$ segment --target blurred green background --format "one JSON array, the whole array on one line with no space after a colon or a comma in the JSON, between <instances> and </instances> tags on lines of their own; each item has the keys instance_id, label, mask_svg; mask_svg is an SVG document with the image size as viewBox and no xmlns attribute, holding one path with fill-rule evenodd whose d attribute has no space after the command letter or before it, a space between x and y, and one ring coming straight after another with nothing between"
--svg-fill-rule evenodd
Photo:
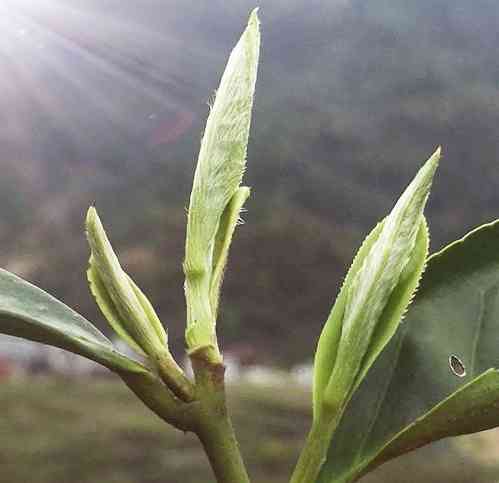
<instances>
[{"instance_id":1,"label":"blurred green background","mask_svg":"<svg viewBox=\"0 0 499 483\"><path fill-rule=\"evenodd\" d=\"M142 483L175 482L190 483L215 483L207 461L196 438L168 427L153 415L120 383L114 379L107 381L88 380L83 383L74 383L64 380L42 378L28 383L7 383L0 391L0 405L2 412L0 419L0 482L5 483L67 483L71 482ZM290 387L284 379L282 386L236 385L230 387L230 404L242 449L253 483L284 483L288 481L308 426L310 416L308 392ZM491 431L480 434L437 443L389 463L362 479L362 483L494 483L499 475L497 432Z\"/></svg>"},{"instance_id":2,"label":"blurred green background","mask_svg":"<svg viewBox=\"0 0 499 483\"><path fill-rule=\"evenodd\" d=\"M350 260L366 233L388 210L423 161L441 144L444 155L428 208L433 251L477 225L499 217L499 172L497 165L499 110L499 4L493 0L376 0L261 0L262 54L245 183L253 187L243 224L236 233L225 281L219 333L224 350L251 354L251 360L284 368L311 359L313 348ZM0 5L0 265L47 289L108 332L86 286L85 274L88 252L82 226L87 207L94 202L124 265L152 300L168 330L175 354L182 354L185 315L181 268L185 228L185 214L199 143L208 110L207 103L216 87L228 55L255 3L250 1L106 0L4 0ZM0 482L65 482L74 469L73 481L166 481L198 481L207 466L192 439L161 428L118 385L89 381L82 385L32 382L0 384ZM233 397L244 448L260 481L285 481L307 423L308 396L272 400L272 392L240 388ZM422 451L397 463L395 480L386 475L380 481L414 481L416 471L429 482L425 464L450 472L436 481L480 481L475 468L482 467L487 483L499 479L499 470L474 457L498 445L492 436L484 443L478 436L462 444L471 454L437 444L433 453Z\"/></svg>"}]
</instances>

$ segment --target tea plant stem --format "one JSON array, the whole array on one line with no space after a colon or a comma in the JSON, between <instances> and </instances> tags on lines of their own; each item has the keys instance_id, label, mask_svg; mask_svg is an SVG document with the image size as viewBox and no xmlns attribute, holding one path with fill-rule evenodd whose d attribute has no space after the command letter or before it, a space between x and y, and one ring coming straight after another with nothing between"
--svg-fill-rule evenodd
<instances>
[{"instance_id":1,"label":"tea plant stem","mask_svg":"<svg viewBox=\"0 0 499 483\"><path fill-rule=\"evenodd\" d=\"M250 481L241 456L230 419L226 414L220 414L219 417L206 418L204 426L202 430L198 431L198 436L209 459L212 468L218 483L249 483Z\"/></svg>"},{"instance_id":2,"label":"tea plant stem","mask_svg":"<svg viewBox=\"0 0 499 483\"><path fill-rule=\"evenodd\" d=\"M185 402L189 402L193 401L195 396L194 391L194 387L190 380L185 375L181 368L177 364L171 355L169 351L164 351L156 356L155 361L158 368L159 375L165 383L178 398Z\"/></svg>"},{"instance_id":3,"label":"tea plant stem","mask_svg":"<svg viewBox=\"0 0 499 483\"><path fill-rule=\"evenodd\" d=\"M126 384L137 396L142 402L167 423L182 431L193 431L197 407L195 403L187 404L176 398L168 387L160 381L158 377L151 373L146 372L136 374L128 372L121 372L120 375Z\"/></svg>"},{"instance_id":4,"label":"tea plant stem","mask_svg":"<svg viewBox=\"0 0 499 483\"><path fill-rule=\"evenodd\" d=\"M224 372L225 368L222 363L211 363L201 357L191 356L196 382L197 396L199 407L195 431L203 446L218 483L250 483L249 479L239 448L227 409L224 382Z\"/></svg>"},{"instance_id":5,"label":"tea plant stem","mask_svg":"<svg viewBox=\"0 0 499 483\"><path fill-rule=\"evenodd\" d=\"M342 415L338 415L331 420L325 421L321 418L313 422L312 427L308 435L304 446L290 481L290 483L308 483L315 482L322 466L326 460L328 450L332 436Z\"/></svg>"}]
</instances>

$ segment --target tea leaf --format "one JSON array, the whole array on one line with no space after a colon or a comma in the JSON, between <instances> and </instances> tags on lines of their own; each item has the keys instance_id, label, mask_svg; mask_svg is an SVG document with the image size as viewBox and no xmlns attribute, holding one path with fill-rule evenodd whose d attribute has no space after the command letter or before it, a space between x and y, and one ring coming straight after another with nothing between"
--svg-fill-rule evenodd
<instances>
[{"instance_id":1,"label":"tea leaf","mask_svg":"<svg viewBox=\"0 0 499 483\"><path fill-rule=\"evenodd\" d=\"M316 417L322 410L321 403L325 403L335 416L343 411L352 395L371 365L395 332L405 310L411 299L423 270L428 248L427 231L422 213L428 197L432 181L440 156L440 148L430 157L398 200L390 214L372 233L363 245L350 270L329 318L326 323L316 352L314 391L314 409Z\"/></svg>"},{"instance_id":2,"label":"tea leaf","mask_svg":"<svg viewBox=\"0 0 499 483\"><path fill-rule=\"evenodd\" d=\"M91 249L91 255L87 274L92 294L104 315L117 334L136 350L149 355L164 351L167 345L167 335L151 304L133 281L123 270L111 246L95 208L91 207L88 211L86 223L87 236Z\"/></svg>"},{"instance_id":3,"label":"tea leaf","mask_svg":"<svg viewBox=\"0 0 499 483\"><path fill-rule=\"evenodd\" d=\"M250 189L247 187L241 187L236 192L223 212L217 232L215 242L213 257L213 271L210 289L210 300L215 319L217 315L220 292L224 271L227 261L230 246L235 229L240 219L240 214L242 207L250 194Z\"/></svg>"},{"instance_id":4,"label":"tea leaf","mask_svg":"<svg viewBox=\"0 0 499 483\"><path fill-rule=\"evenodd\" d=\"M260 41L259 23L256 9L250 16L248 24L240 39L231 53L206 124L193 183L188 214L184 270L186 277L185 289L188 308L188 316L186 336L187 345L191 351L204 347L212 347L215 359L220 358L215 335L216 309L211 303L220 286L221 274L218 260L214 260L215 240L225 210L240 186L246 163L246 154L257 71ZM213 268L218 270L215 281L211 281Z\"/></svg>"},{"instance_id":5,"label":"tea leaf","mask_svg":"<svg viewBox=\"0 0 499 483\"><path fill-rule=\"evenodd\" d=\"M321 483L345 483L355 481L362 475L383 463L402 454L441 438L475 432L499 426L499 363L497 345L499 328L499 220L480 227L429 258L427 268L419 289L399 330L379 357L354 395L332 440L327 460L317 481ZM462 368L452 364L459 359Z\"/></svg>"},{"instance_id":6,"label":"tea leaf","mask_svg":"<svg viewBox=\"0 0 499 483\"><path fill-rule=\"evenodd\" d=\"M5 270L0 269L0 314L2 318L0 322L0 333L15 336L58 347L86 357L99 363L116 372L147 373L147 369L138 362L125 356L117 351L112 344L97 328L76 312L61 302L39 288Z\"/></svg>"}]
</instances>

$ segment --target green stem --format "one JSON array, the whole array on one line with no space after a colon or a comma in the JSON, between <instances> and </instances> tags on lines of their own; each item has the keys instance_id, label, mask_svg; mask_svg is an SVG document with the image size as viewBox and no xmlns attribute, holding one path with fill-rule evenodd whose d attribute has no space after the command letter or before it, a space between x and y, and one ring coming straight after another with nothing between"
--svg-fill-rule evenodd
<instances>
[{"instance_id":1,"label":"green stem","mask_svg":"<svg viewBox=\"0 0 499 483\"><path fill-rule=\"evenodd\" d=\"M334 432L338 425L341 415L339 415L334 418L326 422L322 419L314 421L306 440L305 445L301 453L290 481L290 483L312 483L316 481L322 466L326 460L328 449Z\"/></svg>"},{"instance_id":2,"label":"green stem","mask_svg":"<svg viewBox=\"0 0 499 483\"><path fill-rule=\"evenodd\" d=\"M231 422L227 414L216 417L206 418L202 427L197 433L206 453L218 483L249 483L250 481L242 459Z\"/></svg>"},{"instance_id":3,"label":"green stem","mask_svg":"<svg viewBox=\"0 0 499 483\"><path fill-rule=\"evenodd\" d=\"M250 482L239 448L227 409L224 382L224 366L220 363L212 363L207 361L202 354L190 355L196 377L197 400L200 406L195 431L203 446L218 483L246 483Z\"/></svg>"},{"instance_id":4,"label":"green stem","mask_svg":"<svg viewBox=\"0 0 499 483\"><path fill-rule=\"evenodd\" d=\"M173 426L183 431L193 431L196 421L196 415L197 407L195 403L187 404L183 402L172 394L169 388L154 374L145 371L142 373L120 372L119 374L128 387L132 390L143 403L162 419Z\"/></svg>"},{"instance_id":5,"label":"green stem","mask_svg":"<svg viewBox=\"0 0 499 483\"><path fill-rule=\"evenodd\" d=\"M163 381L178 398L185 402L192 402L195 398L195 391L194 386L181 369L173 358L171 354L167 349L165 351L157 353L155 356L155 361L159 375Z\"/></svg>"}]
</instances>

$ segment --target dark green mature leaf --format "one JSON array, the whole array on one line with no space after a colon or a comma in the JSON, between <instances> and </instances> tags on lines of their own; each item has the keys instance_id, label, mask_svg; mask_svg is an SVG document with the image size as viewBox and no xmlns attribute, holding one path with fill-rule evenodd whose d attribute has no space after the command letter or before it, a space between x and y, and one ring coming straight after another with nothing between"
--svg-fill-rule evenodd
<instances>
[{"instance_id":1,"label":"dark green mature leaf","mask_svg":"<svg viewBox=\"0 0 499 483\"><path fill-rule=\"evenodd\" d=\"M115 350L111 342L95 327L83 317L67 306L44 291L7 271L0 268L0 333L19 337L54 346L82 355L103 365L116 372L122 372L144 373L148 370L139 363L121 354Z\"/></svg>"},{"instance_id":2,"label":"dark green mature leaf","mask_svg":"<svg viewBox=\"0 0 499 483\"><path fill-rule=\"evenodd\" d=\"M345 483L350 482L390 459L444 437L470 433L499 426L499 220L476 229L431 257L419 290L400 329L372 368L354 396L332 441L327 460L316 483Z\"/></svg>"}]
</instances>

